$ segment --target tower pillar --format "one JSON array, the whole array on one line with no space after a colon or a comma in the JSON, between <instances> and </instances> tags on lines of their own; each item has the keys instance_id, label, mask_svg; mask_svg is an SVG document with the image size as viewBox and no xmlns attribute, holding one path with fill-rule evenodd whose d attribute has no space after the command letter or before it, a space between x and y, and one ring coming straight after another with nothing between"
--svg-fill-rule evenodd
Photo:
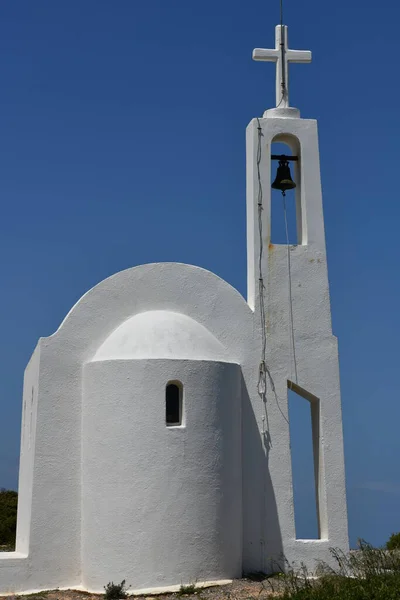
<instances>
[{"instance_id":1,"label":"tower pillar","mask_svg":"<svg viewBox=\"0 0 400 600\"><path fill-rule=\"evenodd\" d=\"M264 389L255 403L254 408L260 433L265 442L268 472L261 475L270 479L275 496L281 535L281 550L289 561L304 562L311 568L315 559L331 562L329 547L337 547L344 551L348 550L348 536L339 369L337 340L332 331L319 158L317 121L310 119L301 119L298 109L279 105L277 85L277 106L265 112L263 118L253 119L247 129L247 241L248 263L248 301L255 314L257 340L261 338L260 372L265 371ZM317 539L296 539L288 403L289 388L310 403L317 513L319 534ZM290 164L294 169L297 234L298 244L275 244L271 242L271 203L277 200L271 193L275 163L270 161L274 142L286 143L297 160ZM262 532L259 568L263 569L267 557L276 556L278 549L270 539L267 524ZM245 532L244 557L251 556L253 561L255 554ZM269 51L255 50L257 60L270 60ZM259 58L264 51L267 58Z\"/></svg>"}]
</instances>

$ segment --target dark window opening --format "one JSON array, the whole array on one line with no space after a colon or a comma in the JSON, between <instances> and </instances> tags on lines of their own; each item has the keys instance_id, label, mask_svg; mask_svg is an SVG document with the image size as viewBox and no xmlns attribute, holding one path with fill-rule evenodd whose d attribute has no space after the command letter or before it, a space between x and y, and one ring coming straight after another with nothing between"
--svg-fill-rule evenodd
<instances>
[{"instance_id":1,"label":"dark window opening","mask_svg":"<svg viewBox=\"0 0 400 600\"><path fill-rule=\"evenodd\" d=\"M182 421L182 390L181 386L175 383L171 383L166 386L166 422L167 426L181 425Z\"/></svg>"}]
</instances>

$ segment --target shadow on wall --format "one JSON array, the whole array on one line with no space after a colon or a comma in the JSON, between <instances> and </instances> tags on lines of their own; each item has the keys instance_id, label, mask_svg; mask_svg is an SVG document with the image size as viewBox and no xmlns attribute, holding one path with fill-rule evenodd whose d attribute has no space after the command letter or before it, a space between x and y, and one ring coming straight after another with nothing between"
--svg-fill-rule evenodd
<instances>
[{"instance_id":1,"label":"shadow on wall","mask_svg":"<svg viewBox=\"0 0 400 600\"><path fill-rule=\"evenodd\" d=\"M269 470L269 458L270 442L267 425L265 426L266 432L263 436L259 429L244 379L242 378L242 439L243 507L243 572L248 574L257 572L270 573L282 569L283 547L276 501ZM260 407L263 402L260 398Z\"/></svg>"}]
</instances>

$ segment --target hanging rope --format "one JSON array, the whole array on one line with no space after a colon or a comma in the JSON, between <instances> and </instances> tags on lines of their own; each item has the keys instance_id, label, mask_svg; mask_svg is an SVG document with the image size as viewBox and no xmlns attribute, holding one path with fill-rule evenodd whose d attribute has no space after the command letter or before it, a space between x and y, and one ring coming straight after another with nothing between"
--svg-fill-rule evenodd
<instances>
[{"instance_id":1,"label":"hanging rope","mask_svg":"<svg viewBox=\"0 0 400 600\"><path fill-rule=\"evenodd\" d=\"M293 312L292 289L291 260L291 253L289 240L286 200L286 194L284 190L282 193L286 238L287 252L288 274L288 284L289 306L290 332L290 340L289 344L290 350L290 361L291 383L293 379L292 374L292 365L294 365L295 383L298 384L297 365L295 343L294 325Z\"/></svg>"}]
</instances>

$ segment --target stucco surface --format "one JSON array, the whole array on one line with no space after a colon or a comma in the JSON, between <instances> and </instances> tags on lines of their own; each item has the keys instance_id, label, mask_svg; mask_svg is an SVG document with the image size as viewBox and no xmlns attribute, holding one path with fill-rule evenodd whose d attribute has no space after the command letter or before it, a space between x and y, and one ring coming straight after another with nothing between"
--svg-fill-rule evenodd
<instances>
[{"instance_id":1,"label":"stucco surface","mask_svg":"<svg viewBox=\"0 0 400 600\"><path fill-rule=\"evenodd\" d=\"M83 581L86 588L101 590L105 563L110 574L118 580L127 579L135 589L175 585L180 582L226 579L240 576L242 567L241 490L241 374L239 365L211 361L148 359L93 362L85 366L84 383L82 479L83 523L82 531ZM183 426L165 427L165 385L171 379L181 381L183 388Z\"/></svg>"},{"instance_id":2,"label":"stucco surface","mask_svg":"<svg viewBox=\"0 0 400 600\"><path fill-rule=\"evenodd\" d=\"M260 142L261 148L260 179L263 190L267 190L263 199L262 223L263 239L262 269L265 289L267 343L267 361L276 392L268 395L279 403L283 413L287 419L287 380L293 381L297 370L298 386L319 400L318 412L317 467L317 479L321 540L307 541L296 540L293 515L293 498L285 504L285 515L280 518L285 554L297 560L302 559L310 565L310 557L317 556L329 562L328 546L337 546L345 550L348 546L347 520L337 340L332 333L319 162L317 123L313 120L296 118L277 118L273 116L251 122L247 128L248 258L248 297L257 314L259 298L258 294L257 267L260 253L259 226L256 200L258 191L257 154ZM295 172L298 185L296 191L297 220L299 244L289 247L291 267L291 302L289 293L288 246L271 244L271 162L269 158L273 141L286 142L299 158ZM274 464L274 432L271 426L270 470L273 475L275 492L281 484L283 489L292 496L290 456L285 459L282 475L277 473L278 466ZM293 315L296 361L296 370L291 343L291 310Z\"/></svg>"},{"instance_id":3,"label":"stucco surface","mask_svg":"<svg viewBox=\"0 0 400 600\"><path fill-rule=\"evenodd\" d=\"M169 311L156 310L137 314L126 321L121 325L108 337L96 353L93 360L99 360L132 358L183 358L228 360L228 352L220 342L202 325L193 319L183 314Z\"/></svg>"},{"instance_id":4,"label":"stucco surface","mask_svg":"<svg viewBox=\"0 0 400 600\"><path fill-rule=\"evenodd\" d=\"M277 115L273 111L264 118L252 121L247 130L247 216L248 304L236 290L215 275L197 267L173 263L143 265L118 273L93 288L75 305L54 335L41 339L25 374L21 451L19 516L17 551L0 557L0 593L79 586L99 592L108 581L128 578L135 589L156 589L193 581L228 579L243 572L266 571L284 553L289 561L303 562L312 570L319 559L330 561L329 546L348 547L337 340L332 333L322 205L317 127L315 121ZM320 536L318 540L296 540L287 396L288 380L296 384L312 407ZM285 140L298 155L296 197L299 245L290 247L271 244L271 143ZM184 392L184 419L181 427L170 428L165 425L165 384L171 380L181 380ZM265 360L269 373L265 397L258 390L263 330L267 337ZM291 313L294 327L296 366L291 345ZM291 299L289 295L288 251L291 259ZM260 181L263 189L262 212L258 206ZM264 298L265 316L260 309L260 289Z\"/></svg>"},{"instance_id":5,"label":"stucco surface","mask_svg":"<svg viewBox=\"0 0 400 600\"><path fill-rule=\"evenodd\" d=\"M203 360L209 348L208 360L215 363L215 374L208 383L206 375L200 380L214 392L220 388L216 382L230 367L236 374L246 354L246 336L233 324L244 321L246 331L252 330L252 313L242 296L228 284L213 274L197 267L172 263L160 263L133 268L112 276L88 292L70 312L55 334L39 341L40 360L36 366L39 392L34 434L35 438L34 458L30 468L25 454L21 456L21 473L29 473L33 480L31 501L28 493L22 493L20 499L21 510L30 505L30 520L26 523L27 557L0 556L0 590L4 592L79 586L86 576L83 565L90 565L90 556L83 555L83 459L82 444L86 431L82 429L83 409L86 405L86 396L82 394L84 364L106 368L106 361L98 361L95 357L100 347L119 327L136 315L150 311L168 311L177 332L176 323L190 323L189 332L200 334ZM241 526L240 518L235 528L223 526L222 512L227 517L230 510L236 511L241 501L240 492L235 494L236 501L231 508L216 501L221 495L220 482L216 478L213 502L220 512L215 521L220 538L212 541L207 562L198 563L194 569L194 560L187 559L187 568L180 571L183 583L197 577L197 573L237 572L241 546L237 542ZM108 566L116 564L109 557L118 554L118 539L113 535L106 555L102 555L103 563L97 565L100 574L96 580L91 571L88 576L93 590L102 591L104 583L116 577ZM200 557L206 544L200 532L192 538L193 556ZM240 485L240 459L236 460L235 484L227 466L226 478L222 482L228 486ZM110 484L101 490L110 506L115 505L117 492ZM202 497L206 506L210 506L210 495L205 493L192 506L202 514ZM142 389L142 396L152 398L154 374L149 379L150 386ZM133 567L127 554L124 561L118 568L130 573ZM229 531L226 553L221 551L222 533ZM93 517L100 528L104 525L96 517L98 497L92 504ZM150 576L142 588L158 587ZM230 389L238 374L229 377L224 388ZM137 391L145 382L141 380L129 384ZM235 403L241 390L241 383L230 400ZM214 418L210 422L210 431L219 431ZM218 368L216 358L227 359L229 353L231 365L220 361ZM152 502L158 496L156 486L151 495ZM139 434L132 422L132 438ZM117 417L128 420L129 414L121 413ZM26 370L26 382L30 385L30 371ZM219 407L219 398L213 395L212 401ZM222 396L222 405L227 408L228 399ZM143 565L136 563L136 573L140 573ZM240 410L231 413L240 420ZM237 443L231 457L241 448ZM25 483L21 480L20 489L25 491ZM167 481L168 468L162 481ZM221 443L228 443L228 434ZM212 539L209 526L206 534ZM101 465L101 452L97 459ZM166 571L162 577L169 579ZM118 462L119 454L113 457ZM137 408L139 415L143 407ZM182 497L188 499L183 490Z\"/></svg>"}]
</instances>

